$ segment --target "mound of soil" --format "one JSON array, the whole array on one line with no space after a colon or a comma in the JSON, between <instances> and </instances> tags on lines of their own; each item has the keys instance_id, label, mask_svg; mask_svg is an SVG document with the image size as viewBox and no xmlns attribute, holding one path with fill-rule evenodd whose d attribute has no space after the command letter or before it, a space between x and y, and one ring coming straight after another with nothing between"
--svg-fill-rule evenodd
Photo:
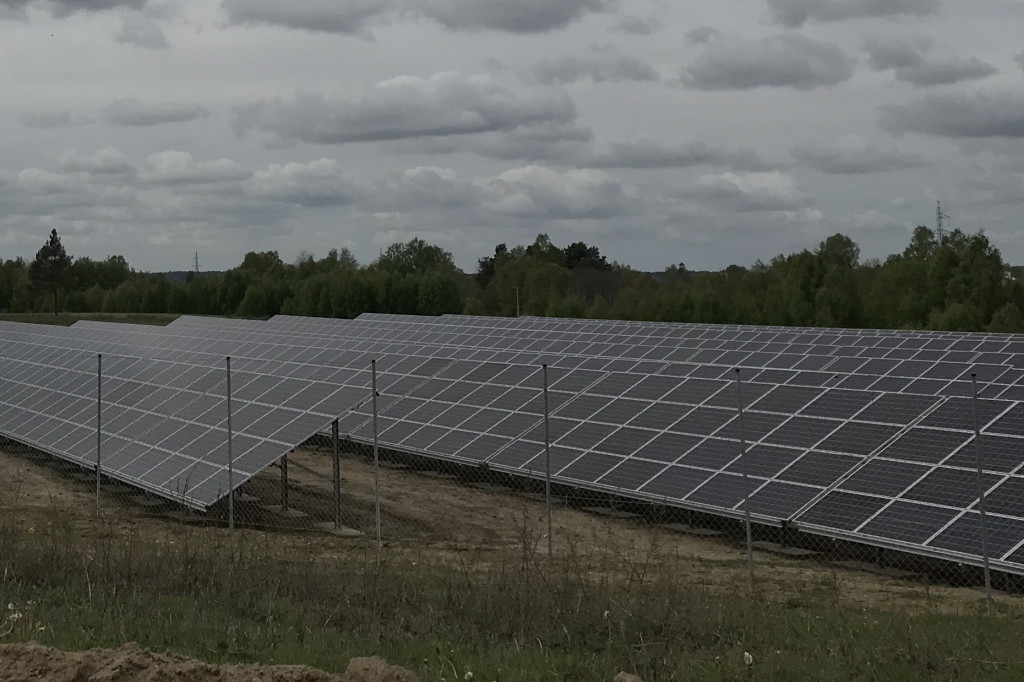
<instances>
[{"instance_id":1,"label":"mound of soil","mask_svg":"<svg viewBox=\"0 0 1024 682\"><path fill-rule=\"evenodd\" d=\"M0 679L9 682L35 682L39 680L54 682L418 682L416 676L406 669L391 665L378 658L353 658L344 676L340 677L305 666L213 665L179 655L155 653L132 642L114 650L95 649L83 652L67 652L34 644L16 644L0 645Z\"/></svg>"}]
</instances>

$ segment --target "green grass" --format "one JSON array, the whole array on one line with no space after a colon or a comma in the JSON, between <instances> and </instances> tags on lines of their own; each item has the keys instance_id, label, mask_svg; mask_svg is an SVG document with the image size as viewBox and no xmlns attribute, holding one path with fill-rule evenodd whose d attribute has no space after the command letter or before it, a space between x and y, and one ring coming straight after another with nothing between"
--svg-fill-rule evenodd
<instances>
[{"instance_id":1,"label":"green grass","mask_svg":"<svg viewBox=\"0 0 1024 682\"><path fill-rule=\"evenodd\" d=\"M819 580L796 599L774 603L750 601L740 594L715 594L683 582L670 563L635 568L624 558L612 575L587 568L587 557L575 556L549 563L526 551L502 556L465 554L453 556L385 549L381 554L367 544L239 532L233 539L221 531L182 529L157 537L143 537L115 528L90 538L56 518L30 530L7 513L0 521L0 610L10 603L23 615L1 641L30 640L66 649L117 646L129 640L215 662L305 663L334 672L343 672L351 656L376 654L415 670L424 680L461 679L469 669L477 680L610 680L620 669L637 673L647 680L1020 680L1024 674L1019 648L1020 617L1012 614L943 614L925 607L919 615L842 606L840 587ZM743 664L744 651L754 656L753 666Z\"/></svg>"},{"instance_id":2,"label":"green grass","mask_svg":"<svg viewBox=\"0 0 1024 682\"><path fill-rule=\"evenodd\" d=\"M176 314L126 313L59 313L55 315L51 313L0 313L0 320L7 321L40 324L48 324L68 326L82 320L154 325L164 326L180 316Z\"/></svg>"}]
</instances>

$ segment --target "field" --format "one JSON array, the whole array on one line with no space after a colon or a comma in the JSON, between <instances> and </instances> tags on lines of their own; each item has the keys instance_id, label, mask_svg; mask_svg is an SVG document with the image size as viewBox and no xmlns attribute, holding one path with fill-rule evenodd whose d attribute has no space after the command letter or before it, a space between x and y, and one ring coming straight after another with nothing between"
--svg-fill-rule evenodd
<instances>
[{"instance_id":1,"label":"field","mask_svg":"<svg viewBox=\"0 0 1024 682\"><path fill-rule=\"evenodd\" d=\"M610 680L619 669L637 673L647 680L793 679L1019 679L1024 669L1017 651L1022 610L1018 597L999 595L990 616L979 591L880 576L815 560L795 560L757 552L755 598L747 597L745 553L728 540L695 537L636 522L599 516L560 505L553 510L553 558L547 558L545 505L522 496L476 488L407 471L382 471L382 515L385 546L379 551L373 536L373 469L360 459L343 458L344 522L367 533L356 539L321 533L226 529L170 520L113 495L105 495L98 514L90 487L44 459L18 452L0 454L0 565L0 600L18 614L1 642L32 641L72 651L133 643L220 663L307 664L340 674L352 657L376 654L412 669L424 680L464 678L514 680ZM298 493L315 485L313 473L323 458L310 452L293 454L292 484Z\"/></svg>"}]
</instances>

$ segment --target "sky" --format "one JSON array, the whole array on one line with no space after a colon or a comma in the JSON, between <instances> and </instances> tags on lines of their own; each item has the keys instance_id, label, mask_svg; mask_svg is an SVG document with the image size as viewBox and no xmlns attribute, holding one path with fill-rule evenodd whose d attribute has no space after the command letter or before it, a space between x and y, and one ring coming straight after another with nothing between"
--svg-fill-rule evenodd
<instances>
[{"instance_id":1,"label":"sky","mask_svg":"<svg viewBox=\"0 0 1024 682\"><path fill-rule=\"evenodd\" d=\"M1024 3L1016 0L204 0L0 0L0 258L31 257L55 228L72 256L124 255L137 270L189 270L198 251L201 269L228 269L248 251L277 250L284 260L345 247L366 264L390 244L418 237L449 250L459 266L469 271L499 243L526 244L543 232L558 246L578 241L599 246L608 259L649 271L680 263L695 271L744 264L807 248L840 231L859 243L863 258L880 258L904 248L915 225L934 226L937 200L955 228L984 232L1012 265L1024 262Z\"/></svg>"}]
</instances>

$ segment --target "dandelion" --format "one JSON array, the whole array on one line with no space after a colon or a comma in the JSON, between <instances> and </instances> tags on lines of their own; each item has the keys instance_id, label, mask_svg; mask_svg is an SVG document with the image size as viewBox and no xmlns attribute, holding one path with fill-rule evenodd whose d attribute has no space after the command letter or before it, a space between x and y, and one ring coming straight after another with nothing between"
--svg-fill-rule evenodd
<instances>
[{"instance_id":1,"label":"dandelion","mask_svg":"<svg viewBox=\"0 0 1024 682\"><path fill-rule=\"evenodd\" d=\"M754 661L753 657L750 653L745 651L743 654L743 658L745 665L750 666L752 665Z\"/></svg>"},{"instance_id":2,"label":"dandelion","mask_svg":"<svg viewBox=\"0 0 1024 682\"><path fill-rule=\"evenodd\" d=\"M38 627L38 632L43 632L46 630L46 626L45 625L41 625L39 626Z\"/></svg>"},{"instance_id":3,"label":"dandelion","mask_svg":"<svg viewBox=\"0 0 1024 682\"><path fill-rule=\"evenodd\" d=\"M473 674L471 671L467 670L465 674L463 679L467 681L468 682L468 681L473 679Z\"/></svg>"},{"instance_id":4,"label":"dandelion","mask_svg":"<svg viewBox=\"0 0 1024 682\"><path fill-rule=\"evenodd\" d=\"M609 610L605 610L603 614L603 618L606 620L608 620L610 616L610 612Z\"/></svg>"},{"instance_id":5,"label":"dandelion","mask_svg":"<svg viewBox=\"0 0 1024 682\"><path fill-rule=\"evenodd\" d=\"M7 606L7 608L9 611L13 611L15 607L13 603L9 603Z\"/></svg>"}]
</instances>

